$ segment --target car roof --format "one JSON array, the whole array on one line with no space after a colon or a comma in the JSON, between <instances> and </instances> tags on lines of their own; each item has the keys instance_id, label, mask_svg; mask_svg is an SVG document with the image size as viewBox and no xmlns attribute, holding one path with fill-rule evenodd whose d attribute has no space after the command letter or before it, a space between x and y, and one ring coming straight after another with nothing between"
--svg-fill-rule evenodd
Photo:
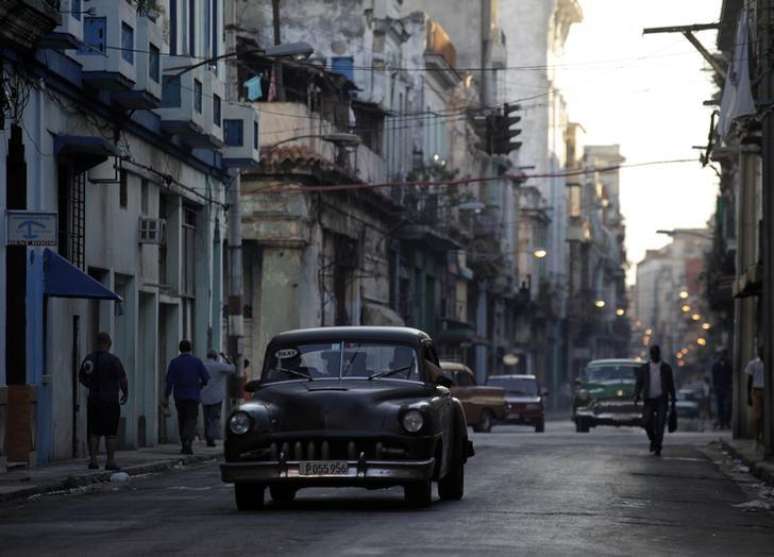
<instances>
[{"instance_id":1,"label":"car roof","mask_svg":"<svg viewBox=\"0 0 774 557\"><path fill-rule=\"evenodd\" d=\"M440 363L441 368L446 371L465 372L473 376L472 370L467 366L459 362L449 361L445 361L441 360Z\"/></svg>"},{"instance_id":2,"label":"car roof","mask_svg":"<svg viewBox=\"0 0 774 557\"><path fill-rule=\"evenodd\" d=\"M340 327L324 327L292 330L281 333L272 338L271 344L280 343L288 343L312 341L326 341L342 339L349 339L383 341L391 341L409 343L415 343L430 339L428 334L420 330L408 327L368 326L342 326Z\"/></svg>"},{"instance_id":3,"label":"car roof","mask_svg":"<svg viewBox=\"0 0 774 557\"><path fill-rule=\"evenodd\" d=\"M493 375L489 376L489 379L497 379L501 378L508 379L529 379L536 380L536 376L533 374L515 374L501 375Z\"/></svg>"},{"instance_id":4,"label":"car roof","mask_svg":"<svg viewBox=\"0 0 774 557\"><path fill-rule=\"evenodd\" d=\"M636 359L597 359L599 360L594 360L588 363L586 367L604 366L615 365L640 365L644 363L642 360Z\"/></svg>"}]
</instances>

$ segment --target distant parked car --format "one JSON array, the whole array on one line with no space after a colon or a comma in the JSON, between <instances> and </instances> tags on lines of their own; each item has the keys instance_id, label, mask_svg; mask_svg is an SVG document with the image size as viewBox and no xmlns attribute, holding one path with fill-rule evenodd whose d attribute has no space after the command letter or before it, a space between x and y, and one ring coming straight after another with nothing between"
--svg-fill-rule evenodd
<instances>
[{"instance_id":1,"label":"distant parked car","mask_svg":"<svg viewBox=\"0 0 774 557\"><path fill-rule=\"evenodd\" d=\"M694 399L694 391L691 389L679 389L676 394L677 399L676 404L677 414L679 418L694 419L698 419L700 416L700 403Z\"/></svg>"},{"instance_id":2,"label":"distant parked car","mask_svg":"<svg viewBox=\"0 0 774 557\"><path fill-rule=\"evenodd\" d=\"M467 422L477 432L490 432L493 425L496 421L503 421L506 417L506 406L505 389L498 387L477 385L474 372L462 363L442 361L440 366L444 372L455 384L450 389L453 395L460 400L463 406Z\"/></svg>"},{"instance_id":3,"label":"distant parked car","mask_svg":"<svg viewBox=\"0 0 774 557\"><path fill-rule=\"evenodd\" d=\"M576 388L573 401L573 418L577 432L588 432L590 428L600 425L623 426L621 425L636 426L641 425L641 408L634 404L633 398L637 369L642 365L642 361L627 359L604 359L591 361L576 382Z\"/></svg>"},{"instance_id":4,"label":"distant parked car","mask_svg":"<svg viewBox=\"0 0 774 557\"><path fill-rule=\"evenodd\" d=\"M544 397L548 395L547 391L541 389L536 377L532 375L495 375L489 377L487 384L491 386L501 387L505 390L506 406L506 415L504 419L504 423L533 426L536 432L540 433L544 432L545 426Z\"/></svg>"},{"instance_id":5,"label":"distant parked car","mask_svg":"<svg viewBox=\"0 0 774 557\"><path fill-rule=\"evenodd\" d=\"M431 338L421 330L399 327L332 327L285 332L273 338L267 347L261 378L246 385L253 398L233 412L227 422L221 478L224 482L233 483L238 510L259 509L263 504L266 487L275 501L291 502L300 488L319 486L357 486L373 489L402 485L407 503L415 508L431 505L433 482L437 482L440 499L457 501L464 496L464 465L473 452L461 403L450 394L451 381L443 375Z\"/></svg>"}]
</instances>

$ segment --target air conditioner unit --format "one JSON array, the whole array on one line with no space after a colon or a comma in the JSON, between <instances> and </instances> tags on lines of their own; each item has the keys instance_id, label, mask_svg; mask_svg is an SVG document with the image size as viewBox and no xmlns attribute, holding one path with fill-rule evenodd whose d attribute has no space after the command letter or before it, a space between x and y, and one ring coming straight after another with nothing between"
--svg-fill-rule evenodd
<instances>
[{"instance_id":1,"label":"air conditioner unit","mask_svg":"<svg viewBox=\"0 0 774 557\"><path fill-rule=\"evenodd\" d=\"M154 218L140 217L139 230L139 244L152 244L163 245L166 241L166 219Z\"/></svg>"},{"instance_id":2,"label":"air conditioner unit","mask_svg":"<svg viewBox=\"0 0 774 557\"><path fill-rule=\"evenodd\" d=\"M199 59L186 56L169 56L165 61L164 74L162 78L162 99L161 106L153 111L160 116L162 130L166 133L179 136L183 141L189 145L197 147L205 147L209 145L208 130L205 114L206 101L204 87L204 72L201 66L197 66Z\"/></svg>"},{"instance_id":3,"label":"air conditioner unit","mask_svg":"<svg viewBox=\"0 0 774 557\"><path fill-rule=\"evenodd\" d=\"M223 161L226 166L233 168L246 168L260 164L259 140L260 126L259 113L253 105L232 103L225 106L223 118L224 141L223 156Z\"/></svg>"}]
</instances>

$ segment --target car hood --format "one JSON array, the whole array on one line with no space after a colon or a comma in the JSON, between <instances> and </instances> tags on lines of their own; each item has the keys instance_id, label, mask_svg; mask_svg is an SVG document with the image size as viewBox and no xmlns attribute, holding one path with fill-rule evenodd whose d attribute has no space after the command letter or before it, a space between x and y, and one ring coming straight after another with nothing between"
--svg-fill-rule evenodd
<instances>
[{"instance_id":1,"label":"car hood","mask_svg":"<svg viewBox=\"0 0 774 557\"><path fill-rule=\"evenodd\" d=\"M506 393L505 395L506 401L510 404L517 404L540 403L542 398L538 396L520 395L510 394Z\"/></svg>"},{"instance_id":2,"label":"car hood","mask_svg":"<svg viewBox=\"0 0 774 557\"><path fill-rule=\"evenodd\" d=\"M630 398L634 395L635 381L628 381L613 380L609 381L601 381L584 384L583 389L587 391L591 396L597 399L620 398Z\"/></svg>"},{"instance_id":3,"label":"car hood","mask_svg":"<svg viewBox=\"0 0 774 557\"><path fill-rule=\"evenodd\" d=\"M390 430L398 424L397 413L403 406L417 404L436 394L436 388L427 385L391 380L377 379L372 381L364 380L323 381L293 381L266 385L256 392L252 401L243 405L240 409L253 415L261 429L273 432L296 432L321 430L360 431L365 432Z\"/></svg>"}]
</instances>

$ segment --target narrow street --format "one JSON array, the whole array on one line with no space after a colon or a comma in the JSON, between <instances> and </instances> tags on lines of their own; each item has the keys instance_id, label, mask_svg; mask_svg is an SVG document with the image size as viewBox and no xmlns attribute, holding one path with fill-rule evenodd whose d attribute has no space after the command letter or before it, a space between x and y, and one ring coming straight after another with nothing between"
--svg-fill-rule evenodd
<instances>
[{"instance_id":1,"label":"narrow street","mask_svg":"<svg viewBox=\"0 0 774 557\"><path fill-rule=\"evenodd\" d=\"M730 467L711 462L722 457L713 432L668 435L661 459L649 455L641 430L599 428L588 434L575 434L571 422L549 422L543 435L518 427L496 427L492 434L473 436L478 455L468 465L466 495L461 503L436 503L426 511L405 510L401 489L370 492L358 489L301 491L295 504L280 509L271 503L259 513L238 513L234 506L231 486L220 483L216 464L132 480L126 484L105 484L87 493L46 496L0 508L0 536L3 555L146 555L179 552L200 555L244 554L261 555L612 555L768 555L774 535L774 515L769 512L746 512L733 506L754 499L755 479L742 473L729 478Z\"/></svg>"}]
</instances>

